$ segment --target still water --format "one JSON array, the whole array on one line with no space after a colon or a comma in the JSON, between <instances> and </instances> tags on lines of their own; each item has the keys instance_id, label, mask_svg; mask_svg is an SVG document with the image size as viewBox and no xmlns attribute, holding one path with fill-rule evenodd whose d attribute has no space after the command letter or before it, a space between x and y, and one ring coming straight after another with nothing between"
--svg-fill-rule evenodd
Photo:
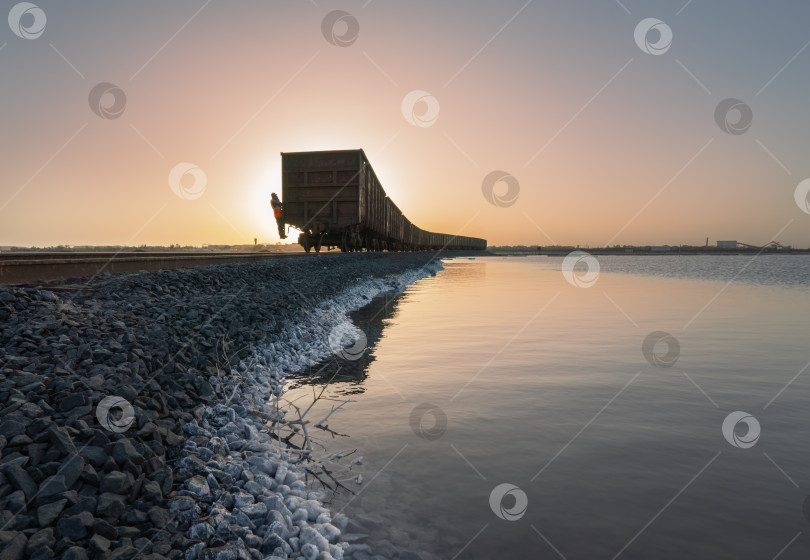
<instances>
[{"instance_id":1,"label":"still water","mask_svg":"<svg viewBox=\"0 0 810 560\"><path fill-rule=\"evenodd\" d=\"M290 396L307 400L316 386L342 368L323 394L336 400L317 402L322 413L345 399L353 400L329 418L328 426L339 435L318 434L325 450L357 449L363 463L342 476L355 495L341 492L331 506L352 516L367 515L368 543L378 543L378 550L416 551L424 558L494 559L501 558L807 559L810 554L810 379L810 288L810 257L762 256L752 260L750 256L631 256L599 257L601 272L590 287L577 287L561 273L561 257L491 257L445 260L443 272L417 282L392 301L378 301L352 317L369 339L362 360L334 362L316 377L296 378ZM647 360L641 346L655 331L671 335L656 345L648 341ZM362 472L363 484L349 480Z\"/></svg>"}]
</instances>

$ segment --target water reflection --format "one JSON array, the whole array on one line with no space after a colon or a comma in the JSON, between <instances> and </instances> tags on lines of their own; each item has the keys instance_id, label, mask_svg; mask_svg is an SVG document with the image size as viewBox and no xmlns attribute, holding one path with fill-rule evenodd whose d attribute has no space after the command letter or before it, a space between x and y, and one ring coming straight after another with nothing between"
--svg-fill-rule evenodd
<instances>
[{"instance_id":1,"label":"water reflection","mask_svg":"<svg viewBox=\"0 0 810 560\"><path fill-rule=\"evenodd\" d=\"M329 427L350 437L318 437L326 453L356 450L348 462L362 455L362 462L338 477L353 491L334 495L333 508L358 521L372 550L391 558L417 554L423 559L582 558L808 558L810 544L804 512L810 454L806 404L810 399L806 362L810 295L802 290L774 285L766 274L757 275L761 285L725 281L729 261L706 260L690 279L677 278L678 260L658 276L630 272L630 259L616 263L605 257L597 286L587 290L571 285L560 272L559 261L530 257L463 260L445 263L445 270L408 288L403 296L375 303L352 317L368 334L368 351L360 361L327 361L327 368L296 379L299 389L287 396L307 400L341 366L339 383L328 386L323 396L361 394L330 416ZM733 445L722 432L723 421L736 410L756 417L763 435L753 449ZM338 403L324 399L310 412L313 421L327 416ZM637 257L635 267L648 271L654 257ZM798 277L796 270L785 270L778 278ZM503 500L493 508L493 495Z\"/></svg>"},{"instance_id":2,"label":"water reflection","mask_svg":"<svg viewBox=\"0 0 810 560\"><path fill-rule=\"evenodd\" d=\"M328 393L330 397L358 395L367 391L363 384L369 376L372 363L376 360L375 351L385 328L393 324L401 305L411 294L407 289L406 292L392 296L390 294L372 299L365 307L350 313L350 319L366 336L366 350L359 359L345 359L334 355L309 368L288 376L289 384L288 388L292 391L307 386L329 384ZM441 274L454 284L479 285L486 280L487 261L460 258L442 262L445 269ZM429 285L422 285L422 291L430 289Z\"/></svg>"},{"instance_id":3,"label":"water reflection","mask_svg":"<svg viewBox=\"0 0 810 560\"><path fill-rule=\"evenodd\" d=\"M375 360L375 347L382 337L384 328L389 325L397 313L402 295L394 296L387 295L373 299L366 306L350 314L350 320L366 334L367 346L361 357L357 359L345 359L333 355L317 364L288 377L290 391L310 385L322 385L329 382L330 396L348 396L361 394L365 392L363 383L368 377L370 366Z\"/></svg>"}]
</instances>

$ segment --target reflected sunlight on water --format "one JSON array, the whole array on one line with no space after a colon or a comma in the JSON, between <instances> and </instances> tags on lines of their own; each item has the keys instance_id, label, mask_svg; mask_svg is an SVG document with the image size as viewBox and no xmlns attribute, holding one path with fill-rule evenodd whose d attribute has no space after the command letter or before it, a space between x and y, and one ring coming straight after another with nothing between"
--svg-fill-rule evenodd
<instances>
[{"instance_id":1,"label":"reflected sunlight on water","mask_svg":"<svg viewBox=\"0 0 810 560\"><path fill-rule=\"evenodd\" d=\"M378 302L353 317L370 341L363 360L331 364L326 371L342 370L327 392L335 398L356 399L330 419L329 427L349 436L321 441L328 449L357 448L364 457L364 481L358 496L337 496L333 509L379 516L382 526L368 526L369 542L387 550L413 549L426 558L457 558L557 557L552 545L565 557L680 558L771 558L800 533L779 558L806 558L810 548L810 527L801 510L807 494L810 428L806 411L810 378L800 375L780 393L810 359L807 337L810 294L797 278L810 259L770 260L768 273L727 285L729 261L712 271L716 261L702 257L685 267L672 257L669 265L680 270L658 273L661 262L640 274L651 257L600 258L601 274L591 288L576 288L560 272L561 259L528 257L457 259L445 263L445 270L412 286L392 302ZM720 431L727 414L740 410L755 416L761 427L761 437L751 448L733 447ZM655 330L671 334L681 347L672 367L658 367L641 353L644 339ZM508 514L521 490L529 500L525 514L510 522L490 506L491 491L504 482L519 488L501 502ZM437 414L427 414L413 427L412 411L425 402L446 417L446 429L435 425ZM293 396L309 391L308 382L324 382L325 372L315 379L297 379ZM789 278L787 289L767 279ZM652 349L661 356L667 352L666 343ZM681 277L687 267L695 278Z\"/></svg>"}]
</instances>

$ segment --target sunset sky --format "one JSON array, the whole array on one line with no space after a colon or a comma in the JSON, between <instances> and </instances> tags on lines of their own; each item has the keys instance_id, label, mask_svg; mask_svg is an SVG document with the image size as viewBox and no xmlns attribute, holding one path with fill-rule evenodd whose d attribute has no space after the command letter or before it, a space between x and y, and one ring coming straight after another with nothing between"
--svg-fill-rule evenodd
<instances>
[{"instance_id":1,"label":"sunset sky","mask_svg":"<svg viewBox=\"0 0 810 560\"><path fill-rule=\"evenodd\" d=\"M787 245L810 247L810 215L794 200L797 186L810 176L810 2L781 2L596 0L518 1L266 0L80 1L39 0L31 3L4 2L10 21L0 29L0 151L0 245L233 244L279 241L269 202L269 192L280 189L280 152L364 148L386 191L411 221L428 230L482 237L496 244L700 244L729 238L757 245L775 238ZM493 170L512 175L519 186L517 200L507 207L488 202L481 184ZM730 109L726 133L715 110L727 97L743 101L742 111ZM179 164L199 169L171 188L169 174ZM750 109L751 123L735 124Z\"/></svg>"}]
</instances>

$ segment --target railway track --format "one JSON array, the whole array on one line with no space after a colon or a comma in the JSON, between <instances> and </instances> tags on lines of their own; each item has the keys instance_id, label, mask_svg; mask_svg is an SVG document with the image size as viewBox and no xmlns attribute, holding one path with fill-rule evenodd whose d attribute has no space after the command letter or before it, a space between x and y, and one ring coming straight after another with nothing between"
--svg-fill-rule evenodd
<instances>
[{"instance_id":1,"label":"railway track","mask_svg":"<svg viewBox=\"0 0 810 560\"><path fill-rule=\"evenodd\" d=\"M51 284L73 278L85 278L107 273L113 274L231 263L256 261L277 258L290 258L310 256L303 252L220 253L204 252L144 252L140 253L126 252L113 253L95 252L61 252L47 253L43 252L21 253L0 253L0 285L26 285Z\"/></svg>"}]
</instances>

